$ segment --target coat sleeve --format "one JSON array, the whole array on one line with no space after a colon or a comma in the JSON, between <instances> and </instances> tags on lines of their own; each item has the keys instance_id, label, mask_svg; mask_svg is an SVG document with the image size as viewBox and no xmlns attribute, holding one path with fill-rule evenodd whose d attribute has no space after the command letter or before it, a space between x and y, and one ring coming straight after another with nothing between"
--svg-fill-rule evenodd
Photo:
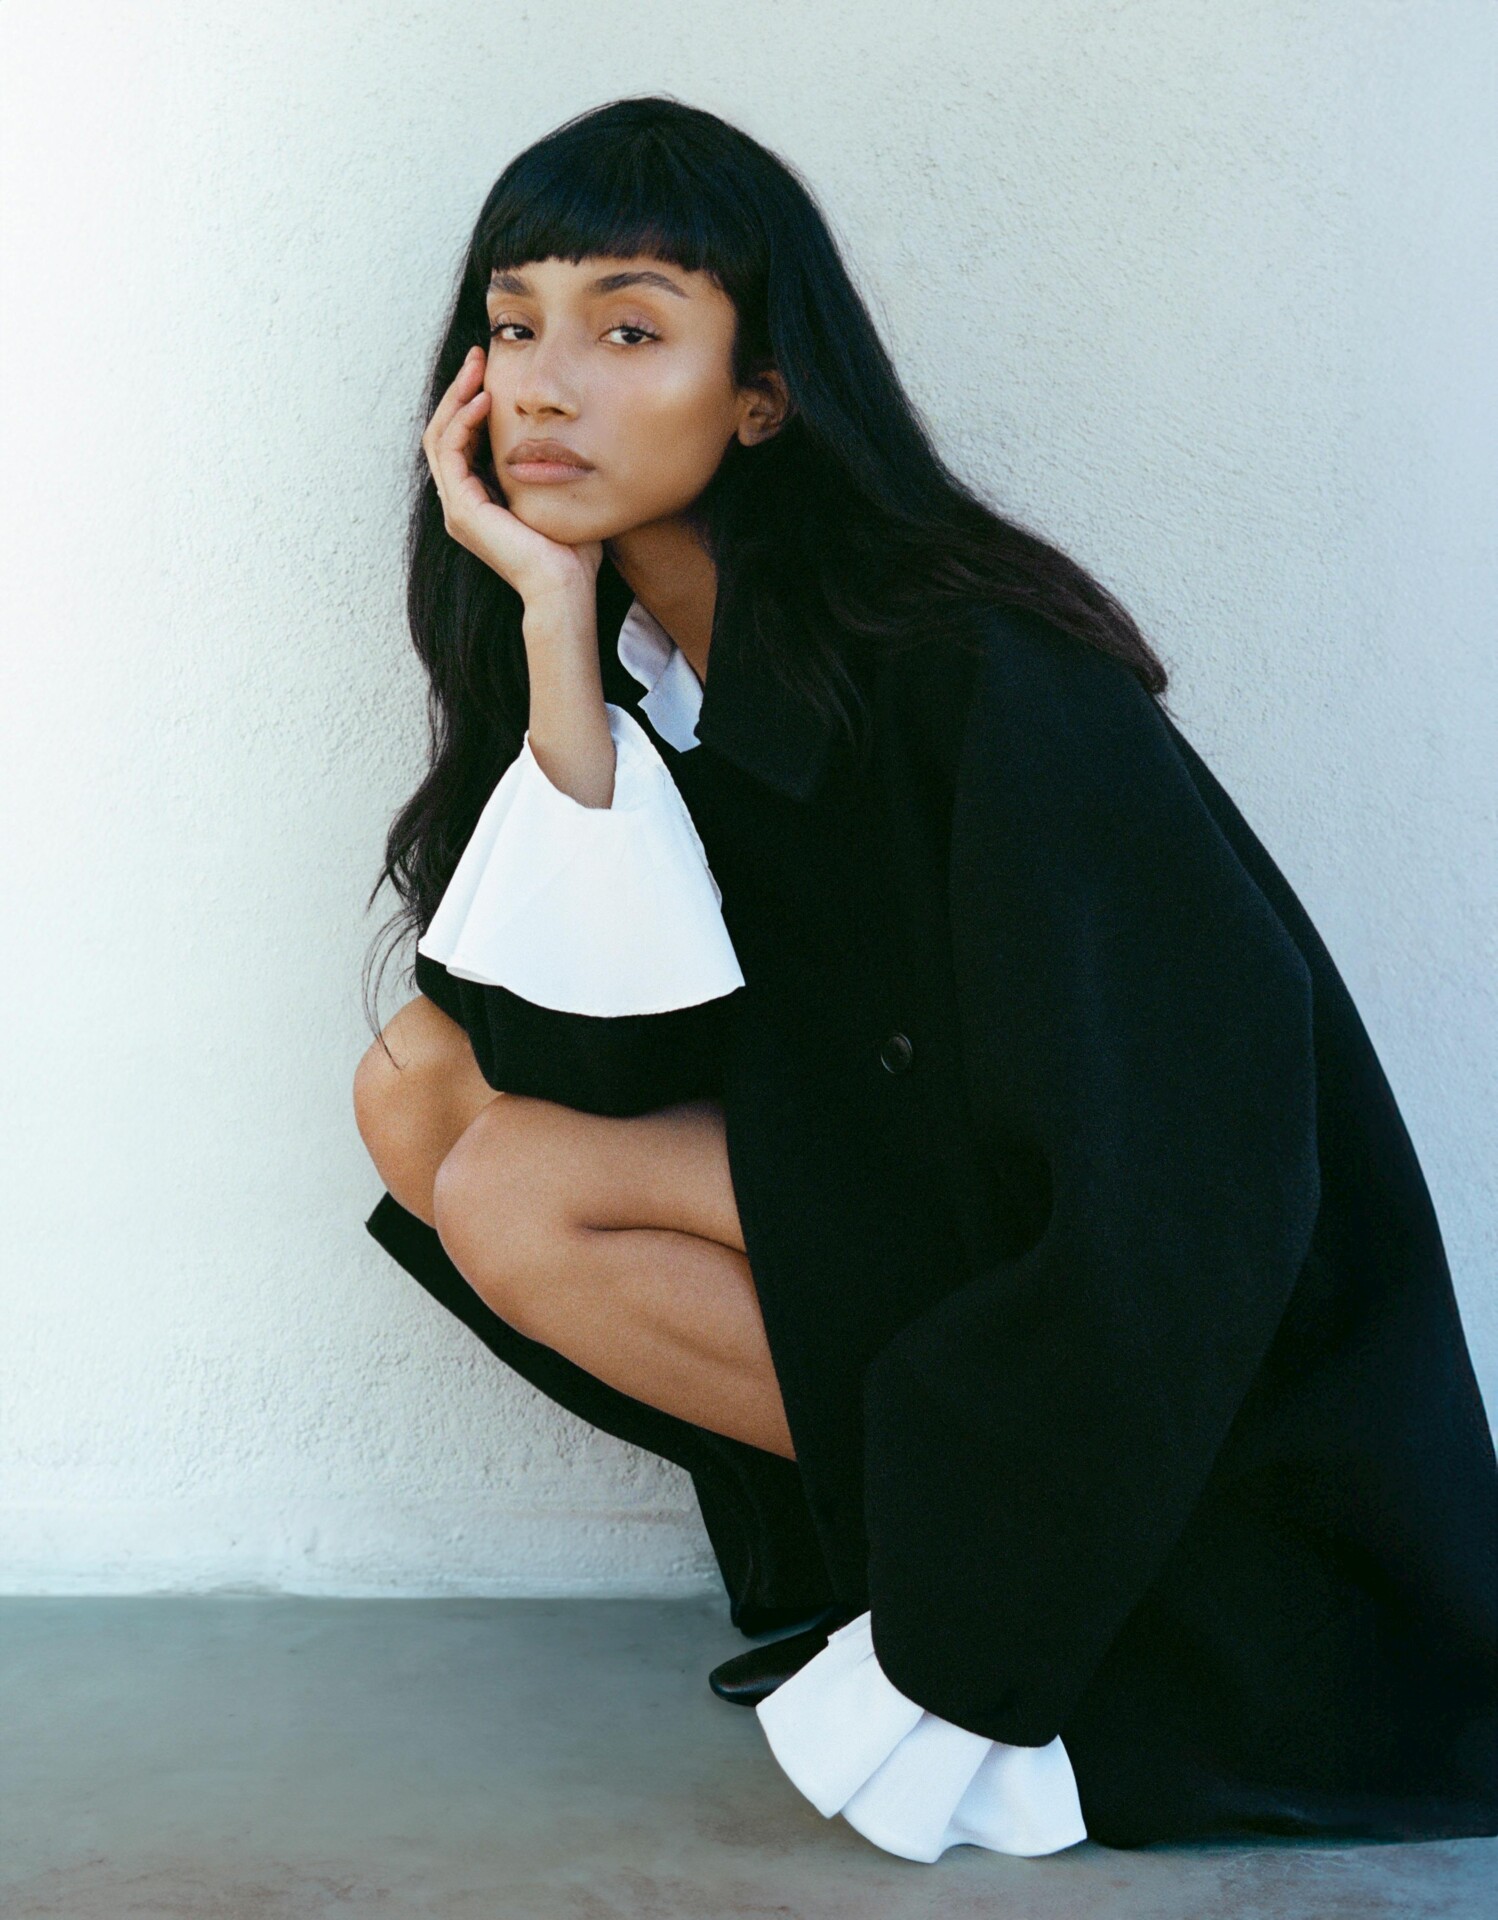
<instances>
[{"instance_id":1,"label":"coat sleeve","mask_svg":"<svg viewBox=\"0 0 1498 1920\"><path fill-rule=\"evenodd\" d=\"M612 805L586 807L552 784L531 751L529 733L487 803L417 948L414 984L467 1030L484 1077L496 1090L532 1094L597 1113L629 1115L709 1092L717 1085L725 1004L744 980L721 911L721 896L690 813L648 734L623 707L606 707L617 757Z\"/></svg>"},{"instance_id":2,"label":"coat sleeve","mask_svg":"<svg viewBox=\"0 0 1498 1920\"><path fill-rule=\"evenodd\" d=\"M875 1358L865 1377L866 1490L873 1642L894 1685L927 1708L998 1740L1040 1746L1057 1737L1103 1655L1182 1533L1277 1328L1307 1253L1320 1201L1310 974L1301 955L1209 812L1153 699L1124 665L1026 618L996 628L976 678L956 774L949 867L951 929L966 1092L1000 1206L1018 1169L1030 1169L1030 1225L989 1265L907 1323Z\"/></svg>"}]
</instances>

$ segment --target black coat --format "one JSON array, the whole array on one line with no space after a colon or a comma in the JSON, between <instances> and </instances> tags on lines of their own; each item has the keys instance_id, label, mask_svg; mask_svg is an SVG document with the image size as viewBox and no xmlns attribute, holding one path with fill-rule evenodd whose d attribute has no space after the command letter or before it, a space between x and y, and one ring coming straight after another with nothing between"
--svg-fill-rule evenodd
<instances>
[{"instance_id":1,"label":"black coat","mask_svg":"<svg viewBox=\"0 0 1498 1920\"><path fill-rule=\"evenodd\" d=\"M714 637L695 750L654 738L703 835L746 986L704 1007L618 1020L549 1012L418 958L415 983L465 1025L489 1084L604 1113L632 1113L708 1091L723 1099L732 1181L797 1458L789 1462L647 1407L509 1328L463 1282L434 1233L385 1194L366 1223L382 1246L516 1370L577 1414L691 1472L737 1624L750 1633L799 1618L830 1598L871 1610L876 1655L893 1684L929 1710L991 1738L1028 1745L1064 1737L1090 1836L1111 1846L1266 1832L1408 1839L1498 1833L1498 1469L1428 1191L1392 1093L1344 984L1294 893L1209 769L1128 669L1027 615L993 613L860 670L874 711L873 756L861 769L810 706L789 697L726 628ZM599 581L605 695L650 726L613 644L630 596L606 562Z\"/></svg>"}]
</instances>

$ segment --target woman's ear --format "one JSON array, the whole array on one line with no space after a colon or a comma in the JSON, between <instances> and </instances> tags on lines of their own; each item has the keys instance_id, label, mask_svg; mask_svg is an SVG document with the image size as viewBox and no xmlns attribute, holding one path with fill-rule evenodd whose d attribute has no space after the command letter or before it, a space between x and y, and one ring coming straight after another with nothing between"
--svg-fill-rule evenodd
<instances>
[{"instance_id":1,"label":"woman's ear","mask_svg":"<svg viewBox=\"0 0 1498 1920\"><path fill-rule=\"evenodd\" d=\"M773 437L795 411L785 382L778 370L771 369L758 376L752 386L744 390L749 398L737 430L738 438L746 445L754 445Z\"/></svg>"}]
</instances>

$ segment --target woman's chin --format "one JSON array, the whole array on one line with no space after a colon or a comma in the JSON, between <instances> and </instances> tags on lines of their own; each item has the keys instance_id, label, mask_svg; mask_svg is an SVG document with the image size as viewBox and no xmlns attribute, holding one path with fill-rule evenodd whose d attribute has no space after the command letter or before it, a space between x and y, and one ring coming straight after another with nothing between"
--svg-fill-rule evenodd
<instances>
[{"instance_id":1,"label":"woman's chin","mask_svg":"<svg viewBox=\"0 0 1498 1920\"><path fill-rule=\"evenodd\" d=\"M508 510L522 523L548 539L571 546L608 538L617 530L613 516L602 516L595 510L588 513L569 511L559 503L552 503L543 497L546 490L536 488L529 498L524 497L527 490L517 490L516 497L505 501Z\"/></svg>"}]
</instances>

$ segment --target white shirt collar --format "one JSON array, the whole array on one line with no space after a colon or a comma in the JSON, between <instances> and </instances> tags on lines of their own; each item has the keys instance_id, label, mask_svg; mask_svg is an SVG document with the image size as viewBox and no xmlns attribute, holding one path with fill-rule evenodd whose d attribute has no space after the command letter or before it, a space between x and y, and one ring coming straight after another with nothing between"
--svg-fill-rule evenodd
<instances>
[{"instance_id":1,"label":"white shirt collar","mask_svg":"<svg viewBox=\"0 0 1498 1920\"><path fill-rule=\"evenodd\" d=\"M621 664L647 691L639 703L657 732L680 752L697 746L696 724L703 700L703 687L690 663L666 631L637 598L633 600L618 633L617 650Z\"/></svg>"}]
</instances>

